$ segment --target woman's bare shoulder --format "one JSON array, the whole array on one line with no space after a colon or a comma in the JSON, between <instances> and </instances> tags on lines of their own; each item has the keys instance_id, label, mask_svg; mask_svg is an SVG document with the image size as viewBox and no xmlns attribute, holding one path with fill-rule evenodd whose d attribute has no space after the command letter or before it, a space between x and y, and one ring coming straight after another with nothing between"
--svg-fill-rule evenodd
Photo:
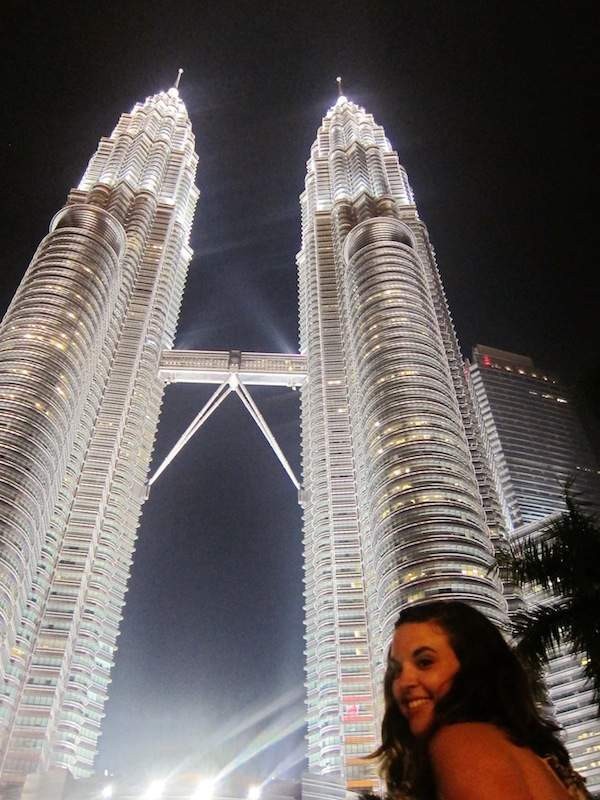
<instances>
[{"instance_id":1,"label":"woman's bare shoulder","mask_svg":"<svg viewBox=\"0 0 600 800\"><path fill-rule=\"evenodd\" d=\"M433 758L436 754L449 753L454 753L466 750L470 752L484 750L490 747L499 748L513 749L506 735L499 727L489 723L473 722L464 722L444 726L435 733L430 743L430 751Z\"/></svg>"},{"instance_id":2,"label":"woman's bare shoulder","mask_svg":"<svg viewBox=\"0 0 600 800\"><path fill-rule=\"evenodd\" d=\"M484 792L487 800L505 800L508 796L514 800L532 800L518 761L515 757L515 749L503 731L492 724L480 723L457 723L445 726L435 733L430 743L430 755L438 786L441 790L441 795L449 800L480 798Z\"/></svg>"}]
</instances>

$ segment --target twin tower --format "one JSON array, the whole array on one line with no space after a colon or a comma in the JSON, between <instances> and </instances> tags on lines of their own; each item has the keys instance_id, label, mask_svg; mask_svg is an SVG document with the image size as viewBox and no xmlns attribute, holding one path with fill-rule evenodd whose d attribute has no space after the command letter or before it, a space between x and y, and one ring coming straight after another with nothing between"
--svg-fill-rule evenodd
<instances>
[{"instance_id":1,"label":"twin tower","mask_svg":"<svg viewBox=\"0 0 600 800\"><path fill-rule=\"evenodd\" d=\"M485 433L478 421L427 229L419 218L408 179L381 127L361 108L341 95L324 118L311 151L302 203L302 249L298 257L300 356L271 356L301 373L303 498L305 538L306 670L309 770L338 776L355 791L373 786L372 768L360 760L378 744L384 655L398 613L405 605L435 598L465 598L502 626L514 596L503 588L494 564L494 546L506 537L501 492ZM190 120L176 87L147 99L122 116L110 137L102 138L79 186L72 190L37 250L0 327L0 786L21 785L28 774L59 766L82 778L92 772L105 701L168 367L179 363L172 347L191 251L188 244L198 193L195 183L197 160ZM258 373L269 362L265 355L256 359Z\"/></svg>"}]
</instances>

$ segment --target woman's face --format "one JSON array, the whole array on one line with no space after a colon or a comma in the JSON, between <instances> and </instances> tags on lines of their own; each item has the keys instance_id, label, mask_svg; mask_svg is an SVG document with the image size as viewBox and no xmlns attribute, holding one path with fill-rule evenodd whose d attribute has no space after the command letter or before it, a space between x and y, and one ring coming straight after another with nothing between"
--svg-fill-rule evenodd
<instances>
[{"instance_id":1,"label":"woman's face","mask_svg":"<svg viewBox=\"0 0 600 800\"><path fill-rule=\"evenodd\" d=\"M392 692L401 714L407 719L411 733L417 737L426 733L433 722L435 707L438 701L447 694L460 667L460 664L445 632L440 626L433 622L404 623L396 629L391 648L389 666L394 672Z\"/></svg>"}]
</instances>

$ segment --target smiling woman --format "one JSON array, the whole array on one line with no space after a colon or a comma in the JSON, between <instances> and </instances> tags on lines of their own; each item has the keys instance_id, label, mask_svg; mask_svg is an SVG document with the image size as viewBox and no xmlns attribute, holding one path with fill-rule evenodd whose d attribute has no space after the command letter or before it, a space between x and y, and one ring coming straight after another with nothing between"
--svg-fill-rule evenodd
<instances>
[{"instance_id":1,"label":"smiling woman","mask_svg":"<svg viewBox=\"0 0 600 800\"><path fill-rule=\"evenodd\" d=\"M384 683L385 711L382 727L382 744L372 756L378 758L389 795L396 800L559 800L590 798L583 781L571 768L568 755L557 735L557 727L541 715L534 702L528 677L517 658L496 627L479 611L462 602L435 602L405 609L397 622Z\"/></svg>"},{"instance_id":2,"label":"smiling woman","mask_svg":"<svg viewBox=\"0 0 600 800\"><path fill-rule=\"evenodd\" d=\"M411 734L416 737L424 735L431 727L434 719L434 713L437 702L448 693L454 677L460 668L459 662L445 632L437 624L429 622L403 624L396 629L389 659L389 668L393 673L392 692L397 705L402 715L406 718Z\"/></svg>"}]
</instances>

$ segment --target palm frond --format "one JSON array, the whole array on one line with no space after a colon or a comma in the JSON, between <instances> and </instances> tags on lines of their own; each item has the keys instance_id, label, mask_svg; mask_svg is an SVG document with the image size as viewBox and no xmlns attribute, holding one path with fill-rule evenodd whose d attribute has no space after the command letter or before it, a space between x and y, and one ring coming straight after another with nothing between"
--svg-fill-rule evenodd
<instances>
[{"instance_id":1,"label":"palm frond","mask_svg":"<svg viewBox=\"0 0 600 800\"><path fill-rule=\"evenodd\" d=\"M598 612L598 601L600 597L600 524L595 516L580 509L568 484L565 495L566 511L543 530L527 540L504 547L496 556L502 578L521 585L536 584L554 594L556 598L545 604L517 614L513 620L513 633L517 641L516 652L531 669L537 671L547 665L549 659L561 645L568 645L575 654L581 654L581 665L594 690L595 701L600 703L600 618Z\"/></svg>"},{"instance_id":2,"label":"palm frond","mask_svg":"<svg viewBox=\"0 0 600 800\"><path fill-rule=\"evenodd\" d=\"M545 539L528 539L521 543L514 544L497 553L497 562L503 577L518 584L533 583L555 592L560 591L562 583L570 583L568 573L568 555L562 542Z\"/></svg>"},{"instance_id":3,"label":"palm frond","mask_svg":"<svg viewBox=\"0 0 600 800\"><path fill-rule=\"evenodd\" d=\"M504 546L497 554L497 560L503 578L519 584L534 583L563 596L576 596L587 595L591 602L600 595L600 526L596 517L579 509L567 487L565 498L567 511L548 525L545 529L522 542Z\"/></svg>"},{"instance_id":4,"label":"palm frond","mask_svg":"<svg viewBox=\"0 0 600 800\"><path fill-rule=\"evenodd\" d=\"M596 596L600 593L600 526L595 515L584 512L579 509L568 492L565 498L567 511L548 526L544 535L558 545L557 556L561 551L566 562L561 573L569 586L569 592L586 592Z\"/></svg>"},{"instance_id":5,"label":"palm frond","mask_svg":"<svg viewBox=\"0 0 600 800\"><path fill-rule=\"evenodd\" d=\"M595 704L600 703L600 624L595 606L580 602L565 601L551 606L538 606L528 611L519 612L515 617L512 624L513 634L517 642L515 650L527 667L536 672L544 668L551 657L559 652L559 648L566 646L580 657L584 672L593 690Z\"/></svg>"},{"instance_id":6,"label":"palm frond","mask_svg":"<svg viewBox=\"0 0 600 800\"><path fill-rule=\"evenodd\" d=\"M565 632L569 630L570 624L570 609L567 603L550 606L538 606L526 611L519 612L514 618L512 622L513 633L517 641L516 652L522 660L533 668L538 669L547 664L550 658L565 640Z\"/></svg>"}]
</instances>

